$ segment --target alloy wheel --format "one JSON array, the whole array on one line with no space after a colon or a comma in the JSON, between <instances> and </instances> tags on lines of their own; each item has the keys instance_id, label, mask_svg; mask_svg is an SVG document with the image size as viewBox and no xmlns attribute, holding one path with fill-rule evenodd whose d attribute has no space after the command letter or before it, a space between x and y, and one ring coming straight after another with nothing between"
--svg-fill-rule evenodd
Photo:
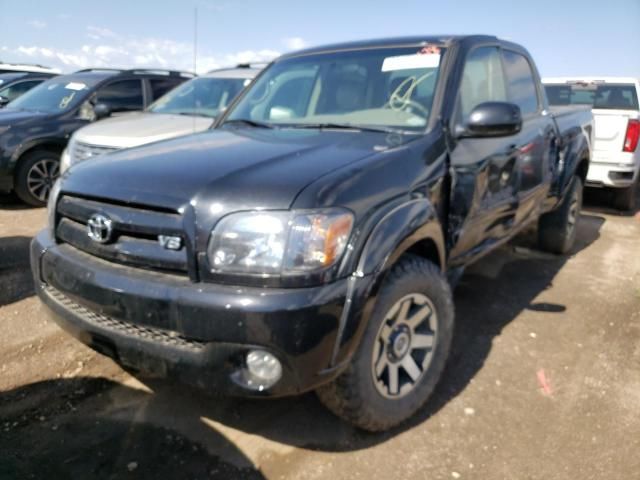
<instances>
[{"instance_id":1,"label":"alloy wheel","mask_svg":"<svg viewBox=\"0 0 640 480\"><path fill-rule=\"evenodd\" d=\"M388 312L378 332L372 355L372 374L376 388L383 397L395 399L400 398L411 392L420 382L430 364L437 341L437 333L438 321L434 305L428 297L422 294L415 293L404 296L396 302Z\"/></svg>"},{"instance_id":2,"label":"alloy wheel","mask_svg":"<svg viewBox=\"0 0 640 480\"><path fill-rule=\"evenodd\" d=\"M30 194L34 197L43 202L46 202L52 187L59 174L59 160L46 158L33 164L29 170L27 176L27 186Z\"/></svg>"},{"instance_id":3,"label":"alloy wheel","mask_svg":"<svg viewBox=\"0 0 640 480\"><path fill-rule=\"evenodd\" d=\"M581 192L576 188L573 193L570 203L569 208L567 224L568 233L568 237L572 237L575 231L581 207Z\"/></svg>"}]
</instances>

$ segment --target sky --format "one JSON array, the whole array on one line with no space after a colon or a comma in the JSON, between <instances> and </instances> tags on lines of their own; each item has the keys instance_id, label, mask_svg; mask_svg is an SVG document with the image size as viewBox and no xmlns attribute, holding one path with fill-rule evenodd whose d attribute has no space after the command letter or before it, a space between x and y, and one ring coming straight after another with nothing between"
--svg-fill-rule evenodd
<instances>
[{"instance_id":1,"label":"sky","mask_svg":"<svg viewBox=\"0 0 640 480\"><path fill-rule=\"evenodd\" d=\"M5 62L42 64L68 72L87 67L149 67L194 70L194 40L197 36L195 67L198 73L242 62L270 60L280 54L305 47L350 40L395 36L485 33L523 44L533 56L543 76L582 75L615 75L640 77L640 0L530 0L443 0L435 1L321 0L317 1L291 0L107 0L0 0L0 60ZM194 13L197 9L197 34Z\"/></svg>"}]
</instances>

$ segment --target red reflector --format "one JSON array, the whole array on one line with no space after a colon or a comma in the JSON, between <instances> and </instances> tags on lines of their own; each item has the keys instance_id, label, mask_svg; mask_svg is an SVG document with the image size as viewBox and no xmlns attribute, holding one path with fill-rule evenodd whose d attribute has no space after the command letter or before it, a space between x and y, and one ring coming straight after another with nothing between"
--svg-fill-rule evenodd
<instances>
[{"instance_id":1,"label":"red reflector","mask_svg":"<svg viewBox=\"0 0 640 480\"><path fill-rule=\"evenodd\" d=\"M640 133L640 120L629 120L626 132L625 140L623 150L625 152L635 152L639 141Z\"/></svg>"}]
</instances>

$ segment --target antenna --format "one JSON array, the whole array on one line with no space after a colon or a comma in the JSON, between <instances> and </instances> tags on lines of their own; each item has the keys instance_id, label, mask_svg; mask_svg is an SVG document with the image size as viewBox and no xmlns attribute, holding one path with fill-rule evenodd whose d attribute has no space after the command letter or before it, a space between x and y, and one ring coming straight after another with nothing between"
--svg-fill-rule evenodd
<instances>
[{"instance_id":1,"label":"antenna","mask_svg":"<svg viewBox=\"0 0 640 480\"><path fill-rule=\"evenodd\" d=\"M193 59L193 71L197 76L197 48L198 26L198 9L196 5L194 8L194 36ZM197 106L198 108L196 96L194 93L193 98L194 105L193 110L194 114L192 120L193 120L192 127L193 133L196 133L196 126Z\"/></svg>"},{"instance_id":2,"label":"antenna","mask_svg":"<svg viewBox=\"0 0 640 480\"><path fill-rule=\"evenodd\" d=\"M195 7L194 8L194 36L193 59L193 70L197 75L197 47L198 25L198 10L197 6Z\"/></svg>"}]
</instances>

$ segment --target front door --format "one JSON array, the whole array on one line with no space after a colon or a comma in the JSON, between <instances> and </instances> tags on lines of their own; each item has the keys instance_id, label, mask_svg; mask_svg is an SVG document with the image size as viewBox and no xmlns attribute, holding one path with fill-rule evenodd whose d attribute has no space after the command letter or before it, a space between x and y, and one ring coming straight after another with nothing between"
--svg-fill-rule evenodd
<instances>
[{"instance_id":1,"label":"front door","mask_svg":"<svg viewBox=\"0 0 640 480\"><path fill-rule=\"evenodd\" d=\"M465 263L488 249L511 234L515 228L518 209L518 161L520 154L518 135L500 137L482 138L461 138L456 140L450 151L450 164L452 184L449 220L450 265L454 266ZM457 124L464 124L474 108L481 103L492 101L509 101L500 49L496 46L484 46L473 49L466 57L454 118Z\"/></svg>"}]
</instances>

